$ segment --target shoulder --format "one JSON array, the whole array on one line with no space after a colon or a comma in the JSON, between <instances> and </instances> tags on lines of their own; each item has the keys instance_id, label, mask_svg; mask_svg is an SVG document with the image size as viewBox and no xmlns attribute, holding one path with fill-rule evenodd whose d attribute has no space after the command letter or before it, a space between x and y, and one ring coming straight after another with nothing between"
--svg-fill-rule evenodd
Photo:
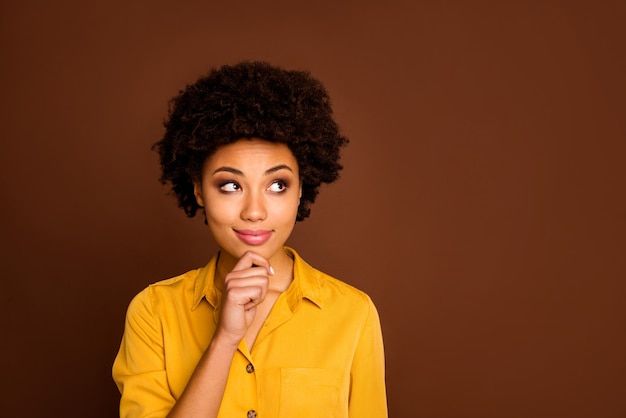
<instances>
[{"instance_id":1,"label":"shoulder","mask_svg":"<svg viewBox=\"0 0 626 418\"><path fill-rule=\"evenodd\" d=\"M313 285L307 291L303 292L303 297L307 298L317 306L319 313L316 317L320 324L326 327L340 327L342 334L359 336L365 333L380 333L380 318L377 309L369 295L365 292L345 282L315 268L308 266L302 281Z\"/></svg>"},{"instance_id":2,"label":"shoulder","mask_svg":"<svg viewBox=\"0 0 626 418\"><path fill-rule=\"evenodd\" d=\"M294 259L295 261L294 272L298 277L299 283L305 297L311 295L311 300L324 309L339 310L348 310L354 314L360 312L365 315L369 315L371 310L375 308L371 299L365 292L339 279L312 266L302 259L298 254L294 252Z\"/></svg>"},{"instance_id":3,"label":"shoulder","mask_svg":"<svg viewBox=\"0 0 626 418\"><path fill-rule=\"evenodd\" d=\"M347 308L352 314L360 316L364 319L378 315L375 305L369 295L365 292L341 280L320 271L320 280L322 300L325 306L341 307L341 309Z\"/></svg>"},{"instance_id":4,"label":"shoulder","mask_svg":"<svg viewBox=\"0 0 626 418\"><path fill-rule=\"evenodd\" d=\"M178 304L183 303L188 305L192 303L194 291L199 276L203 269L197 268L186 272L177 276L155 282L149 285L137 294L131 301L128 308L128 315L137 314L144 312L149 312L161 309L165 305Z\"/></svg>"},{"instance_id":5,"label":"shoulder","mask_svg":"<svg viewBox=\"0 0 626 418\"><path fill-rule=\"evenodd\" d=\"M186 272L177 276L155 282L149 285L144 291L159 292L166 292L175 291L176 289L194 284L200 273L204 269L198 268Z\"/></svg>"},{"instance_id":6,"label":"shoulder","mask_svg":"<svg viewBox=\"0 0 626 418\"><path fill-rule=\"evenodd\" d=\"M314 269L317 274L317 279L321 287L323 294L330 297L336 295L337 297L354 299L364 303L370 300L368 295L363 291L354 286L347 283L342 280L316 269Z\"/></svg>"}]
</instances>

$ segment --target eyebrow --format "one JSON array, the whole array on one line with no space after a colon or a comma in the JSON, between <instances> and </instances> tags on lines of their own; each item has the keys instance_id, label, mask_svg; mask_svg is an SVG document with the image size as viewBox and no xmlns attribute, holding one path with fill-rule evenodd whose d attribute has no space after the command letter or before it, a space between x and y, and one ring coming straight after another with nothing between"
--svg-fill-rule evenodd
<instances>
[{"instance_id":1,"label":"eyebrow","mask_svg":"<svg viewBox=\"0 0 626 418\"><path fill-rule=\"evenodd\" d=\"M227 166L223 166L216 169L212 174L214 175L219 172L227 172L242 176L245 174L240 170L232 167ZM284 169L289 170L287 171L294 172L289 166L284 164L280 164L265 171L264 175L268 175Z\"/></svg>"}]
</instances>

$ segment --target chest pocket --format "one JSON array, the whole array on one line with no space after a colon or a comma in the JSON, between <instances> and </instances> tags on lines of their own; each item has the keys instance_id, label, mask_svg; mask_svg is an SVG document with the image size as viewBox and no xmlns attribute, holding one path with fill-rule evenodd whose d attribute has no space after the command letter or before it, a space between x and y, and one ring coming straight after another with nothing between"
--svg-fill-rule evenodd
<instances>
[{"instance_id":1,"label":"chest pocket","mask_svg":"<svg viewBox=\"0 0 626 418\"><path fill-rule=\"evenodd\" d=\"M340 418L347 417L347 405L340 406L339 397L339 377L337 371L330 369L308 368L282 368L281 373L281 387L279 407L280 409L279 418L318 418L322 417L333 418Z\"/></svg>"}]
</instances>

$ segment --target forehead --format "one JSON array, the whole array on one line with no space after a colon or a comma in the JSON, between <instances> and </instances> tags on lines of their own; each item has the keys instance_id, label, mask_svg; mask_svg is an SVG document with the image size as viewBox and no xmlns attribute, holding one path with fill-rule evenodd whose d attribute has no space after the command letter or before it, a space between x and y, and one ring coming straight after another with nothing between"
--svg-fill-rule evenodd
<instances>
[{"instance_id":1,"label":"forehead","mask_svg":"<svg viewBox=\"0 0 626 418\"><path fill-rule=\"evenodd\" d=\"M264 171L275 166L283 164L289 166L293 171L297 170L297 161L286 144L256 139L241 139L233 143L222 146L215 151L205 162L204 169L211 172L220 167L229 167L236 168L244 172L249 171Z\"/></svg>"}]
</instances>

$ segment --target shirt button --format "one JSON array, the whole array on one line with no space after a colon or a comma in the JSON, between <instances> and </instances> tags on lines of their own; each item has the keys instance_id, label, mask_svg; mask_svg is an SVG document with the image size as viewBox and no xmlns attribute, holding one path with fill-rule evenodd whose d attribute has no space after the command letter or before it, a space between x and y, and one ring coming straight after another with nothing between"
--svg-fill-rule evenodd
<instances>
[{"instance_id":1,"label":"shirt button","mask_svg":"<svg viewBox=\"0 0 626 418\"><path fill-rule=\"evenodd\" d=\"M253 373L254 371L254 367L250 362L246 367L246 371L249 373Z\"/></svg>"},{"instance_id":2,"label":"shirt button","mask_svg":"<svg viewBox=\"0 0 626 418\"><path fill-rule=\"evenodd\" d=\"M256 418L257 414L255 410L249 410L247 413L247 418Z\"/></svg>"}]
</instances>

